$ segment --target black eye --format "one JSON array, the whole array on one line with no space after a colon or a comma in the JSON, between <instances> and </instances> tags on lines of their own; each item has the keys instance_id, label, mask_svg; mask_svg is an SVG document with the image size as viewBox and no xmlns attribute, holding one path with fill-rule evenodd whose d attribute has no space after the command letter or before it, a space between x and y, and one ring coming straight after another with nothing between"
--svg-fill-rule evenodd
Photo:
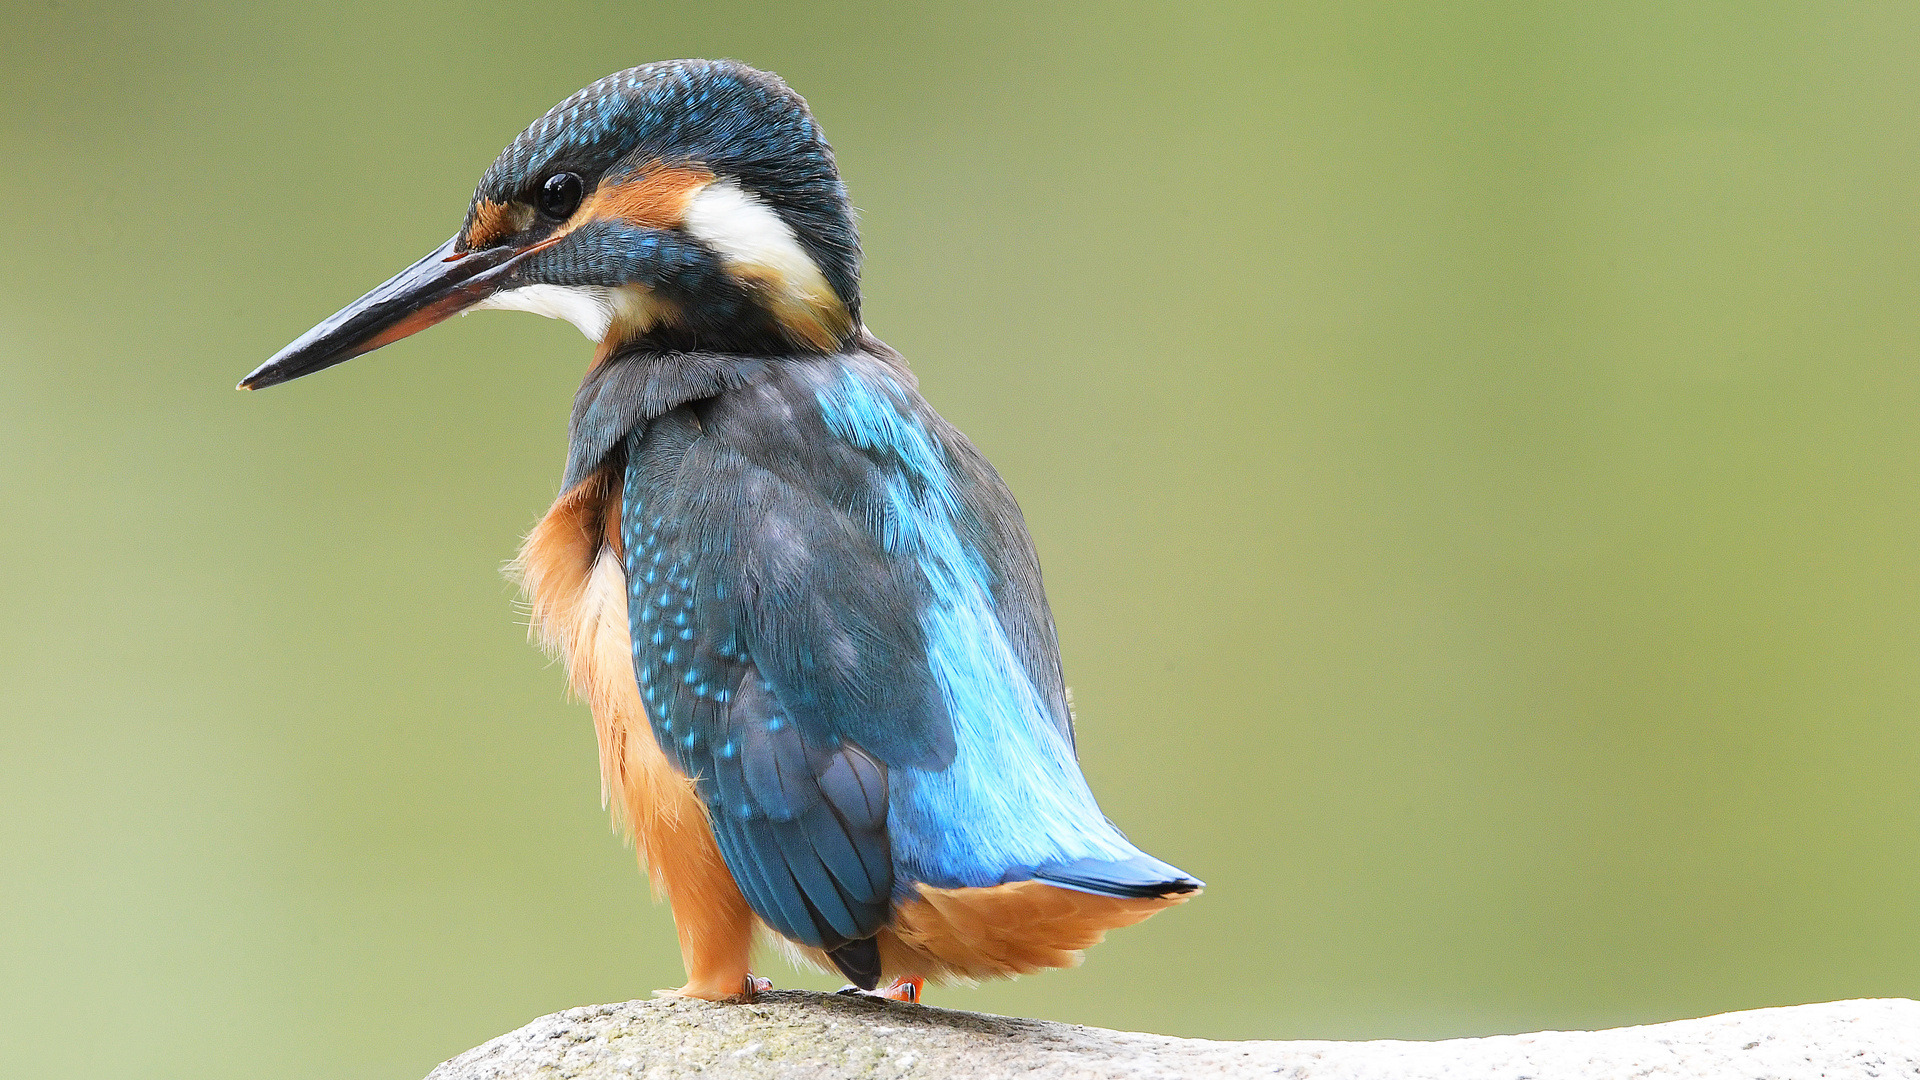
<instances>
[{"instance_id":1,"label":"black eye","mask_svg":"<svg viewBox=\"0 0 1920 1080\"><path fill-rule=\"evenodd\" d=\"M557 220L563 220L571 216L578 206L582 197L582 181L578 175L570 172L562 172L549 177L544 183L539 194L539 209L544 215Z\"/></svg>"}]
</instances>

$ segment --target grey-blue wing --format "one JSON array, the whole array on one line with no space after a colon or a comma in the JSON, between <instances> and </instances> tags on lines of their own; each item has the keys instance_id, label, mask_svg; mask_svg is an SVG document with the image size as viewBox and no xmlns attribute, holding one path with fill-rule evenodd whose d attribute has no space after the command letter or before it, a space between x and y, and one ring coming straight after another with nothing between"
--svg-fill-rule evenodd
<instances>
[{"instance_id":1,"label":"grey-blue wing","mask_svg":"<svg viewBox=\"0 0 1920 1080\"><path fill-rule=\"evenodd\" d=\"M887 921L894 881L887 832L887 766L911 761L937 765L952 740L914 621L916 578L876 546L832 499L833 484L800 485L766 466L732 440L714 437L691 408L656 419L628 442L622 517L636 673L657 740L686 774L695 778L730 870L756 913L787 938L831 950L871 936Z\"/></svg>"},{"instance_id":2,"label":"grey-blue wing","mask_svg":"<svg viewBox=\"0 0 1920 1080\"><path fill-rule=\"evenodd\" d=\"M1031 544L1011 495L979 454L876 360L784 361L754 381L667 411L627 438L622 522L637 677L660 745L698 785L727 864L753 909L784 937L828 950L846 973L878 973L870 941L861 964L842 959L886 924L892 898L914 884L973 888L1032 878L1107 895L1155 895L1197 887L1191 878L1137 850L1101 813L1078 770L1052 626Z\"/></svg>"}]
</instances>

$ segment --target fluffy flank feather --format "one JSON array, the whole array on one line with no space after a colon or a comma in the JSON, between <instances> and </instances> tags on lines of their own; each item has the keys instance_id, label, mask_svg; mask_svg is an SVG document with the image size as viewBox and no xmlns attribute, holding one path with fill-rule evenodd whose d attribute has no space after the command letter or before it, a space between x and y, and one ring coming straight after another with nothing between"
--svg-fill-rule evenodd
<instances>
[{"instance_id":1,"label":"fluffy flank feather","mask_svg":"<svg viewBox=\"0 0 1920 1080\"><path fill-rule=\"evenodd\" d=\"M594 717L602 768L603 802L610 804L617 825L633 839L655 889L670 901L690 981L676 993L713 1000L739 996L747 973L753 917L722 858L692 782L669 763L653 738L632 672L624 576L620 567L618 517L605 474L596 474L564 494L530 534L515 565L515 575L529 598L532 630L546 648L564 661L573 691L588 702Z\"/></svg>"}]
</instances>

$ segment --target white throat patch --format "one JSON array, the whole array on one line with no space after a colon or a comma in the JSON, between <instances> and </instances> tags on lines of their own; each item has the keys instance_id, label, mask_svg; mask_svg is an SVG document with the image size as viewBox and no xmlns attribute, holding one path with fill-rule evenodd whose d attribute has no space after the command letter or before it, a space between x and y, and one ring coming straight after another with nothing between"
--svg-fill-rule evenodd
<instances>
[{"instance_id":1,"label":"white throat patch","mask_svg":"<svg viewBox=\"0 0 1920 1080\"><path fill-rule=\"evenodd\" d=\"M534 284L497 292L466 310L518 310L564 320L574 325L585 336L596 343L603 340L621 305L621 298L615 294L624 291L601 286L563 286L547 284Z\"/></svg>"}]
</instances>

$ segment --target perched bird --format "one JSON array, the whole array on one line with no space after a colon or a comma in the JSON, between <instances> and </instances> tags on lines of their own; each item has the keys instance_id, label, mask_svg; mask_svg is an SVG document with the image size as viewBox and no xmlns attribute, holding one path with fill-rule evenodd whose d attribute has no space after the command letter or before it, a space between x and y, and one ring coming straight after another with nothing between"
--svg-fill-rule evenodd
<instances>
[{"instance_id":1,"label":"perched bird","mask_svg":"<svg viewBox=\"0 0 1920 1080\"><path fill-rule=\"evenodd\" d=\"M570 96L519 135L482 176L462 227L449 242L301 336L240 383L256 390L316 372L475 308L519 309L568 320L599 345L574 405L561 495L525 541L517 566L538 630L594 713L605 795L673 912L692 998L749 999L769 984L748 970L756 928L866 990L917 1001L923 980L996 978L1076 963L1083 948L1199 891L1201 882L1134 847L1100 811L1077 765L1072 718L1036 554L1015 500L987 460L922 398L904 361L861 323L857 227L832 151L804 101L775 76L728 61L667 61L615 73Z\"/></svg>"}]
</instances>

